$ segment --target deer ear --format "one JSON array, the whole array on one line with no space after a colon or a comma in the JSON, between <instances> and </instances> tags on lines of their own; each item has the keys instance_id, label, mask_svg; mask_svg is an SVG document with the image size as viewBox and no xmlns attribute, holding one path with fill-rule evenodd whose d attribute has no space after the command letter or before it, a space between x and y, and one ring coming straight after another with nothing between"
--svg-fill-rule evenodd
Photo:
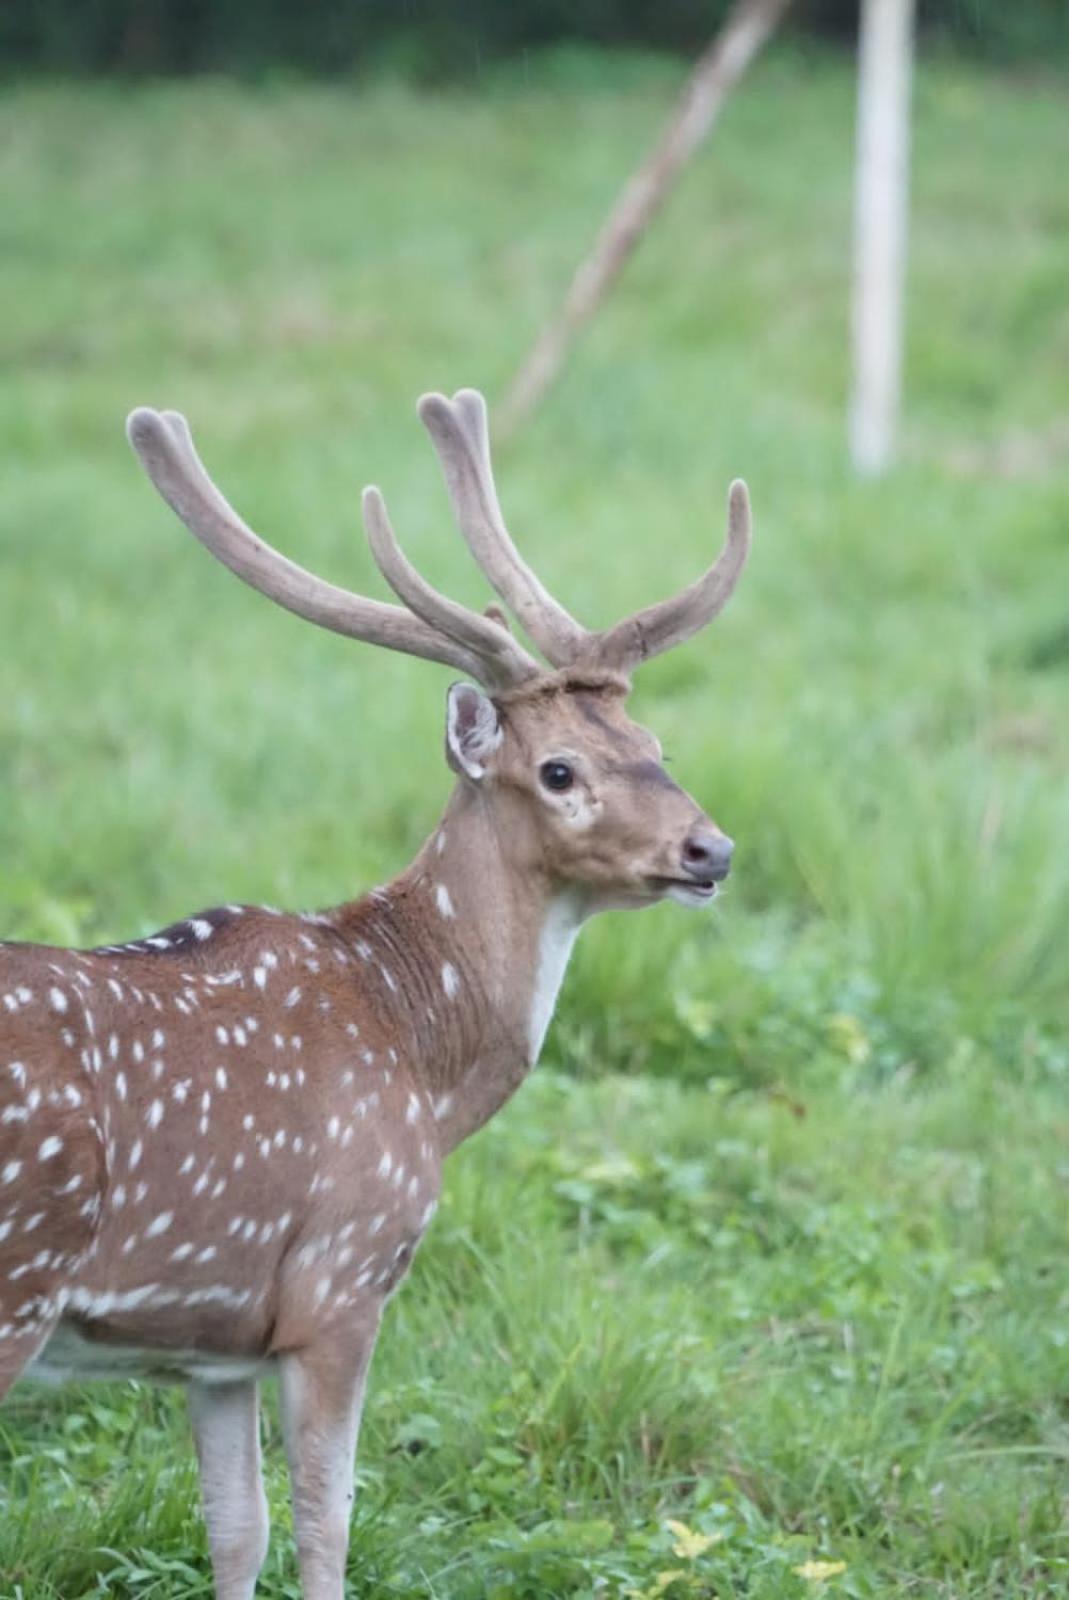
<instances>
[{"instance_id":1,"label":"deer ear","mask_svg":"<svg viewBox=\"0 0 1069 1600\"><path fill-rule=\"evenodd\" d=\"M488 696L471 684L460 682L450 686L447 701L446 753L449 765L457 773L478 782L484 776L489 759L501 744L503 737L497 710Z\"/></svg>"}]
</instances>

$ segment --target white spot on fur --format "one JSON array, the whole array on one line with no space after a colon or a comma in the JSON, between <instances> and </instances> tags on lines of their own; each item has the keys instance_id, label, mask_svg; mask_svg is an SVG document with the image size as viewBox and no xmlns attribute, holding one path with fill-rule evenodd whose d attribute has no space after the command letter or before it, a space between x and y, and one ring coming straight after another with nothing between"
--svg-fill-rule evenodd
<instances>
[{"instance_id":1,"label":"white spot on fur","mask_svg":"<svg viewBox=\"0 0 1069 1600\"><path fill-rule=\"evenodd\" d=\"M455 914L454 906L447 885L440 883L436 886L435 897L438 910L442 917L448 920L454 918Z\"/></svg>"},{"instance_id":2,"label":"white spot on fur","mask_svg":"<svg viewBox=\"0 0 1069 1600\"><path fill-rule=\"evenodd\" d=\"M454 999L459 989L459 977L455 968L450 962L445 962L442 967L441 972L442 985L447 998Z\"/></svg>"}]
</instances>

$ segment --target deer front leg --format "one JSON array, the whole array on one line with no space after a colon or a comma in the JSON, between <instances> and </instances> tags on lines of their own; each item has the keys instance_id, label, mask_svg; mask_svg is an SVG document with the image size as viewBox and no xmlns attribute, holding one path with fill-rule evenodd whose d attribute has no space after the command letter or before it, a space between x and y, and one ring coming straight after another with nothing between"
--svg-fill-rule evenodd
<instances>
[{"instance_id":1,"label":"deer front leg","mask_svg":"<svg viewBox=\"0 0 1069 1600\"><path fill-rule=\"evenodd\" d=\"M366 1377L378 1328L378 1315L359 1328L333 1329L321 1342L281 1356L279 1396L284 1441L290 1470L298 1559L305 1600L344 1600L344 1578L354 1486L354 1462Z\"/></svg>"},{"instance_id":2,"label":"deer front leg","mask_svg":"<svg viewBox=\"0 0 1069 1600\"><path fill-rule=\"evenodd\" d=\"M261 1473L258 1397L254 1380L219 1384L190 1383L187 1398L199 1464L202 1496L210 1546L217 1600L253 1600L257 1578L267 1551L269 1520Z\"/></svg>"}]
</instances>

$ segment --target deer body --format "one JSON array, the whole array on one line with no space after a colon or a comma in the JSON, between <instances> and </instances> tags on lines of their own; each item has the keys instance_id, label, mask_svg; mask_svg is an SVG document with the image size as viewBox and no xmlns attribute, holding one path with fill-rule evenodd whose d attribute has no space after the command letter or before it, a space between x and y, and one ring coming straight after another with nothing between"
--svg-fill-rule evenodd
<instances>
[{"instance_id":1,"label":"deer body","mask_svg":"<svg viewBox=\"0 0 1069 1600\"><path fill-rule=\"evenodd\" d=\"M0 943L0 1397L23 1371L54 1379L128 1375L187 1384L219 1600L250 1600L267 1543L267 1515L260 1478L257 1381L277 1375L302 1577L307 1600L341 1600L352 1488L352 1464L364 1385L385 1301L402 1279L437 1206L443 1157L500 1109L536 1061L577 931L594 912L675 897L692 904L712 897L731 846L664 772L655 740L624 715L628 661L674 641L681 619L655 607L602 636L585 635L524 568L499 522L479 404L462 394L429 419L469 543L476 511L495 526L494 544L478 557L557 669L540 669L494 616L478 617L434 594L405 563L372 490L368 529L380 566L416 615L352 596L341 628L344 595L286 563L240 524L201 468L181 419L142 412L135 443L162 492L218 556L273 597L327 625L474 669L494 694L461 683L450 690L446 744L458 782L441 822L411 866L389 885L330 911L297 915L233 905L204 912L146 939L86 952ZM706 613L726 600L723 558L682 600Z\"/></svg>"},{"instance_id":2,"label":"deer body","mask_svg":"<svg viewBox=\"0 0 1069 1600\"><path fill-rule=\"evenodd\" d=\"M131 1376L201 1376L205 1365L264 1363L304 1337L309 1315L318 1327L360 1302L377 1303L397 1285L436 1206L442 1157L502 1105L533 1065L552 1003L543 972L559 977L573 934L574 898L527 881L522 892L459 801L407 873L389 886L334 911L293 916L239 905L214 908L131 945L84 952L26 946L0 946L0 1003L13 1002L5 1022L10 1120L0 1120L0 1169L13 1200L0 1214L10 1225L0 1252L60 1255L57 1266L42 1261L2 1338L31 1341L59 1315L80 1337L87 1376L99 1375L117 1346L116 1366ZM36 1192L19 1179L44 1170L65 1203L27 1230L37 1213ZM74 1233L93 1242L76 1261L58 1247ZM34 1363L46 1375L51 1364L47 1345Z\"/></svg>"},{"instance_id":3,"label":"deer body","mask_svg":"<svg viewBox=\"0 0 1069 1600\"><path fill-rule=\"evenodd\" d=\"M392 1038L400 1038L387 998L388 967L360 958L336 928L234 907L194 918L164 935L173 949L94 953L81 958L43 951L36 978L17 986L46 1012L47 1055L36 1040L21 1105L35 1110L3 1131L2 1157L65 1179L67 1211L24 1232L37 1207L28 1185L11 1209L7 1249L42 1261L30 1295L13 1308L14 1327L30 1332L57 1312L82 1336L89 1365L107 1363L95 1342L121 1347L125 1366L140 1347L146 1375L197 1376L203 1352L219 1363L262 1363L297 1341L309 1315L322 1325L359 1301L381 1299L399 1276L434 1208L440 1162L432 1105ZM92 1246L80 1260L53 1269L44 1257L81 1222L92 1222ZM55 1134L51 1102L31 1099L35 1082L63 1083L55 1106L72 1125ZM193 929L211 930L202 945Z\"/></svg>"}]
</instances>

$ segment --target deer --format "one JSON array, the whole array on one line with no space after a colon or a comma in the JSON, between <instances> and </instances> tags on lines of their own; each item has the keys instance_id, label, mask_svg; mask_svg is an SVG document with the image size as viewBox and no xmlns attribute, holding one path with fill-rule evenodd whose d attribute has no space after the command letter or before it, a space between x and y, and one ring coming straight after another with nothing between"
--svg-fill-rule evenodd
<instances>
[{"instance_id":1,"label":"deer","mask_svg":"<svg viewBox=\"0 0 1069 1600\"><path fill-rule=\"evenodd\" d=\"M402 553L378 487L364 490L363 519L373 558L400 605L339 589L287 559L246 526L206 472L182 414L143 408L129 415L127 436L154 486L195 537L238 577L283 608L336 633L445 665L462 675L447 689L444 744L455 783L439 822L412 863L390 882L329 910L293 913L225 903L134 941L79 950L15 942L0 944L0 1399L22 1373L52 1382L129 1377L185 1386L217 1600L252 1600L269 1541L258 1422L260 1383L275 1378L291 1485L298 1567L305 1600L343 1600L358 1431L365 1384L384 1309L435 1214L444 1158L503 1107L537 1063L577 933L595 913L672 901L705 907L728 874L734 843L666 772L657 738L625 713L632 671L706 627L731 597L749 552L752 521L744 482L730 485L726 540L711 567L689 587L600 631L587 630L549 593L512 543L495 490L485 401L474 389L419 401L461 534L498 599L480 614L434 590ZM510 628L505 607L541 659Z\"/></svg>"}]
</instances>

